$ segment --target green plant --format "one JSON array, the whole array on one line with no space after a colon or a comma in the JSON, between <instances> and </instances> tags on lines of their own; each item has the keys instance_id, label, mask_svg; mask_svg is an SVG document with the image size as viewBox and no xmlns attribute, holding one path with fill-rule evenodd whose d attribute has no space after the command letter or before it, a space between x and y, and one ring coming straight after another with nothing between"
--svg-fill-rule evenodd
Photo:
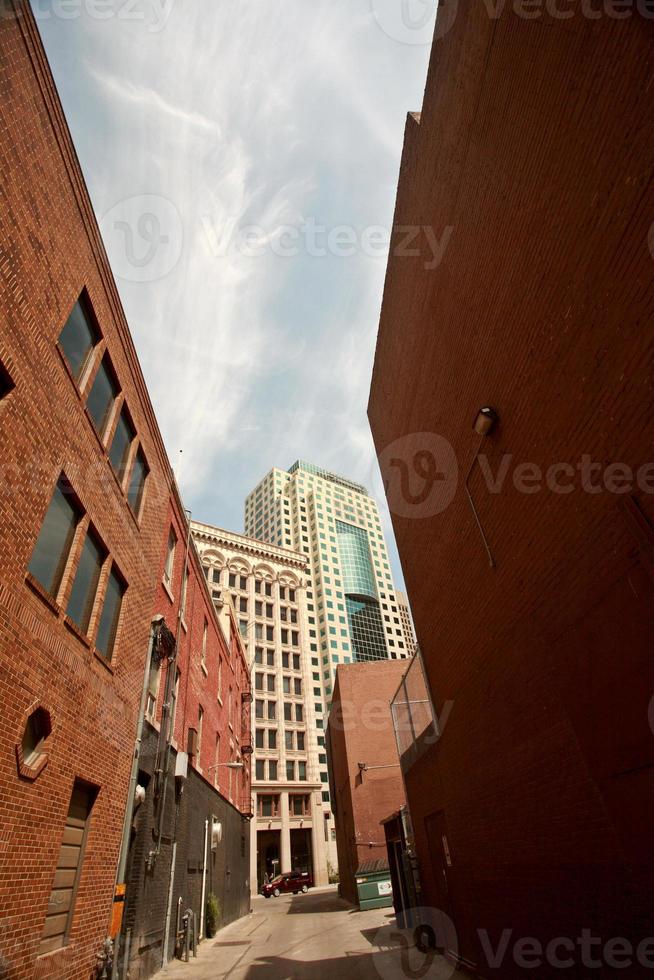
<instances>
[{"instance_id":1,"label":"green plant","mask_svg":"<svg viewBox=\"0 0 654 980\"><path fill-rule=\"evenodd\" d=\"M206 901L205 920L205 929L207 938L212 938L217 931L220 912L220 905L215 893L209 893Z\"/></svg>"}]
</instances>

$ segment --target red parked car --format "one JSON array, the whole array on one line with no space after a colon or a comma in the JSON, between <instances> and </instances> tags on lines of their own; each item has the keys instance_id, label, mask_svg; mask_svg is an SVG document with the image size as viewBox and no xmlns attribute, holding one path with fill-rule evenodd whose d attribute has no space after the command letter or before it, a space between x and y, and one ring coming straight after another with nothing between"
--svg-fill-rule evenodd
<instances>
[{"instance_id":1,"label":"red parked car","mask_svg":"<svg viewBox=\"0 0 654 980\"><path fill-rule=\"evenodd\" d=\"M299 892L306 893L313 884L312 876L307 872L295 871L280 874L271 880L268 884L264 884L261 891L262 895L267 898L273 896L278 898L280 894L287 893L298 894Z\"/></svg>"}]
</instances>

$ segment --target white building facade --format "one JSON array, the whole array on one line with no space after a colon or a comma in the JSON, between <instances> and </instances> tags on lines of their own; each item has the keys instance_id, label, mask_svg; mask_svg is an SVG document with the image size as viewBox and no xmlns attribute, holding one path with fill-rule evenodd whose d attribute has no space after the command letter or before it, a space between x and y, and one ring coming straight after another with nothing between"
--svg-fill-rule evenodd
<instances>
[{"instance_id":1,"label":"white building facade","mask_svg":"<svg viewBox=\"0 0 654 980\"><path fill-rule=\"evenodd\" d=\"M305 554L194 521L190 528L215 602L219 607L228 592L232 597L251 672L252 702L252 758L251 889L260 888L265 876L296 869L312 871L316 885L327 883L330 863L336 868L336 852L331 812L325 813L320 773L326 762L324 736L318 728L315 707L315 682L310 653L307 601L308 562Z\"/></svg>"},{"instance_id":2,"label":"white building facade","mask_svg":"<svg viewBox=\"0 0 654 980\"><path fill-rule=\"evenodd\" d=\"M247 535L302 553L307 564L306 581L306 601L310 663L316 723L320 735L326 726L337 665L369 660L406 658L413 653L413 637L407 637L402 623L377 505L365 487L303 461L297 461L286 471L274 467L247 497L245 507L245 527ZM319 770L325 812L331 811L326 758L321 752Z\"/></svg>"}]
</instances>

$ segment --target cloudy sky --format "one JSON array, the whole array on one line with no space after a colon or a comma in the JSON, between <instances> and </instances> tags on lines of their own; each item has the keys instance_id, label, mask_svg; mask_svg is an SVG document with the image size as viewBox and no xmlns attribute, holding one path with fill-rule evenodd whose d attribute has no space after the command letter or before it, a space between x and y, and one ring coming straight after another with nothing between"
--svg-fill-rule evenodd
<instances>
[{"instance_id":1,"label":"cloudy sky","mask_svg":"<svg viewBox=\"0 0 654 980\"><path fill-rule=\"evenodd\" d=\"M421 109L435 4L432 0L32 0L158 418L185 500L195 518L242 531L244 497L273 464L284 468L300 457L374 487L378 482L366 407L406 112ZM400 575L389 519L384 517L397 579Z\"/></svg>"}]
</instances>

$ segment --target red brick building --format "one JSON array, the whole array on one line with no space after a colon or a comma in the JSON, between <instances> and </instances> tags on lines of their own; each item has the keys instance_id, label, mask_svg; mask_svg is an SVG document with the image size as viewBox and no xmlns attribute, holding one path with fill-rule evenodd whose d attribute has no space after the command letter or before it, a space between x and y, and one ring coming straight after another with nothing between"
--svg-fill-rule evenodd
<instances>
[{"instance_id":1,"label":"red brick building","mask_svg":"<svg viewBox=\"0 0 654 980\"><path fill-rule=\"evenodd\" d=\"M162 614L174 635L182 578L186 521L73 147L28 4L9 5L0 19L0 310L0 770L0 974L10 977L88 977L108 930L153 610ZM185 621L180 628L178 663L181 671L174 737L186 749L187 730L198 726L200 704L204 710L203 730L195 760L198 776L215 796L213 764L241 751L249 736L241 724L241 699L247 688L247 673L237 641L224 642L196 556L190 551ZM248 800L246 765L233 775L232 800L240 823ZM232 687L232 731L229 727L229 702L218 700L219 666L224 661L223 684ZM177 538L175 560L169 568L168 535L172 524ZM246 894L245 871L237 886Z\"/></svg>"},{"instance_id":2,"label":"red brick building","mask_svg":"<svg viewBox=\"0 0 654 980\"><path fill-rule=\"evenodd\" d=\"M357 871L388 868L386 844L382 821L406 802L390 708L390 703L408 666L405 661L376 661L338 666L327 732L327 742L333 810L335 817L341 895L349 901L358 904Z\"/></svg>"},{"instance_id":3,"label":"red brick building","mask_svg":"<svg viewBox=\"0 0 654 980\"><path fill-rule=\"evenodd\" d=\"M535 937L528 968L554 976L553 957L566 962L571 975L614 976L618 959L625 977L651 971L652 922L653 863L649 821L654 805L652 712L654 609L653 353L654 267L651 224L654 214L653 100L643 98L653 81L652 21L638 4L621 16L571 9L564 20L543 9L522 18L509 4L492 19L484 4L460 5L456 13L446 4L434 44L422 113L408 118L369 409L416 625L437 712L452 704L441 738L407 770L406 779L426 904L447 910L457 928L459 952L482 976L523 977L526 969L520 939ZM480 409L492 405L499 417L486 436L472 430ZM425 227L433 231L442 245L440 263L425 252ZM399 248L411 227L419 232L421 256ZM509 930L506 951L492 962L504 930ZM616 936L630 945L616 956Z\"/></svg>"}]
</instances>

